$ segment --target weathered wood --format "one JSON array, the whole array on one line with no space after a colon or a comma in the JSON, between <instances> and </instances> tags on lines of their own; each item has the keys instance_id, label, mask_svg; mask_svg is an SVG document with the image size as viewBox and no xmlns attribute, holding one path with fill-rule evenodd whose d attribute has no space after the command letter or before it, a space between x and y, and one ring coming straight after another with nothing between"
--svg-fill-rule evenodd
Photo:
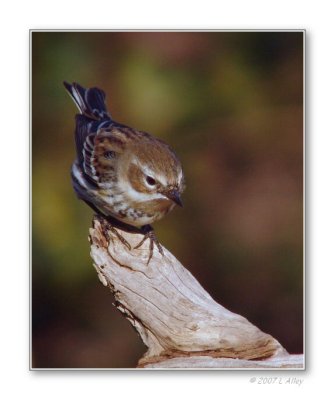
<instances>
[{"instance_id":1,"label":"weathered wood","mask_svg":"<svg viewBox=\"0 0 335 400\"><path fill-rule=\"evenodd\" d=\"M155 246L152 259L148 265L149 239L138 249L134 249L144 236L140 234L117 230L118 235L102 227L99 219L94 217L93 226L90 230L91 256L100 281L111 289L115 298L115 305L136 329L148 350L139 362L139 367L160 368L173 368L193 365L202 368L206 365L216 368L236 367L238 360L270 360L275 366L274 358L289 360L289 356L285 349L271 336L262 332L245 318L229 311L214 301L193 276L179 262L168 250L164 249L164 256L161 255ZM243 361L239 367L261 367L262 362ZM296 360L292 363L276 363L280 367L287 365L304 366ZM119 234L131 245L131 250L119 239Z\"/></svg>"},{"instance_id":2,"label":"weathered wood","mask_svg":"<svg viewBox=\"0 0 335 400\"><path fill-rule=\"evenodd\" d=\"M160 361L145 364L143 368L149 369L170 369L174 368L191 369L248 369L277 369L281 368L290 369L301 369L304 364L304 359L303 355L286 355L286 356L270 358L263 360L249 360L226 358L215 358L208 356L177 357Z\"/></svg>"}]
</instances>

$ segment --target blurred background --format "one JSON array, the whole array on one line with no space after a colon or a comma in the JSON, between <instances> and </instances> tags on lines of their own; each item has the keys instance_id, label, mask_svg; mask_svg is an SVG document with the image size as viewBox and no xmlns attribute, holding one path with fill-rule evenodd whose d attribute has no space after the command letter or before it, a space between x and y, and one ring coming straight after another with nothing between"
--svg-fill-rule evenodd
<instances>
[{"instance_id":1,"label":"blurred background","mask_svg":"<svg viewBox=\"0 0 335 400\"><path fill-rule=\"evenodd\" d=\"M98 86L106 92L108 106L115 120L151 133L168 142L176 151L184 166L187 187L183 197L184 206L154 225L158 238L191 272L216 301L235 313L241 314L263 331L272 335L291 353L303 353L303 32L44 32L32 32L32 356L34 368L133 368L146 349L131 326L112 305L113 296L98 280L89 255L88 231L94 213L73 194L70 178L70 166L75 156L74 139L74 115L78 111L62 85L63 80L76 81L85 86Z\"/></svg>"}]
</instances>

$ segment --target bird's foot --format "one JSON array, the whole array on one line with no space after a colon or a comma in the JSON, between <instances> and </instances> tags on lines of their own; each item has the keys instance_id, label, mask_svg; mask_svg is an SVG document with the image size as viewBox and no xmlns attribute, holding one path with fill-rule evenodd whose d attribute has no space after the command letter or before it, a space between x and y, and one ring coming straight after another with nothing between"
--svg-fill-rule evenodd
<instances>
[{"instance_id":1,"label":"bird's foot","mask_svg":"<svg viewBox=\"0 0 335 400\"><path fill-rule=\"evenodd\" d=\"M97 217L100 223L102 231L106 239L110 239L111 238L110 233L111 231L118 239L129 251L131 250L131 246L129 243L119 232L108 220L101 215L97 213Z\"/></svg>"},{"instance_id":2,"label":"bird's foot","mask_svg":"<svg viewBox=\"0 0 335 400\"><path fill-rule=\"evenodd\" d=\"M133 248L137 249L141 247L144 242L148 239L150 240L149 249L149 255L148 259L147 264L148 265L152 257L155 244L159 252L163 257L164 255L163 248L159 242L152 227L150 225L146 225L141 228L141 230L145 236L143 238L138 245Z\"/></svg>"}]
</instances>

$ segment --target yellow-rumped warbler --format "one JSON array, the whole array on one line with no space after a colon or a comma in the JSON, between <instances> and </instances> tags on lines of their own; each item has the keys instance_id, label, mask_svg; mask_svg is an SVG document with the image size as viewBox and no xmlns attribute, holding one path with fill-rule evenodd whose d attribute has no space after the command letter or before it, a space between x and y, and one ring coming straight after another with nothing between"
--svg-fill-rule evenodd
<instances>
[{"instance_id":1,"label":"yellow-rumped warbler","mask_svg":"<svg viewBox=\"0 0 335 400\"><path fill-rule=\"evenodd\" d=\"M145 236L137 248L143 243L145 239L150 238L150 259L152 255L153 243L157 245L162 254L161 247L156 239L150 224L160 219L174 208L175 204L182 205L180 195L184 188L184 178L181 164L173 150L165 143L148 133L140 131L114 121L106 109L105 100L105 94L101 89L95 88L85 89L76 83L70 84L64 81L64 85L80 111L76 116L75 142L76 142L77 157L72 166L72 178L73 186L79 198L86 202L92 209L106 217L110 217L123 223L140 229Z\"/></svg>"}]
</instances>

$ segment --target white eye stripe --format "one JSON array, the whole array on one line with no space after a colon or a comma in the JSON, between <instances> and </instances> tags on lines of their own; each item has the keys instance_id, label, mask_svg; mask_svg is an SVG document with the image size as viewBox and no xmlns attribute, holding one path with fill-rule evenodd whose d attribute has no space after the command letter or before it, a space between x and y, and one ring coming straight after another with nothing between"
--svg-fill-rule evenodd
<instances>
[{"instance_id":1,"label":"white eye stripe","mask_svg":"<svg viewBox=\"0 0 335 400\"><path fill-rule=\"evenodd\" d=\"M125 180L121 180L120 182L119 180L119 187L120 191L126 195L131 201L138 202L145 202L153 200L162 199L167 199L165 198L167 197L160 193L149 193L139 192L133 188L129 182Z\"/></svg>"},{"instance_id":2,"label":"white eye stripe","mask_svg":"<svg viewBox=\"0 0 335 400\"><path fill-rule=\"evenodd\" d=\"M167 185L167 181L165 176L160 174L155 173L150 169L147 167L142 167L141 166L142 170L146 176L151 178L153 179L158 183L162 184L163 186ZM154 185L151 185L145 180L149 187L151 187Z\"/></svg>"},{"instance_id":3,"label":"white eye stripe","mask_svg":"<svg viewBox=\"0 0 335 400\"><path fill-rule=\"evenodd\" d=\"M150 176L150 177L154 178L155 176L154 172L149 168L146 166L140 165L142 164L137 163L140 168L144 173L146 176Z\"/></svg>"},{"instance_id":4,"label":"white eye stripe","mask_svg":"<svg viewBox=\"0 0 335 400\"><path fill-rule=\"evenodd\" d=\"M147 187L151 189L152 189L154 185L150 185L147 181L146 177L149 177L155 180L157 184L158 183L161 183L163 186L166 185L166 178L161 175L159 175L152 170L146 165L142 165L139 161L138 159L134 159L133 158L132 163L137 165L143 172L145 176L144 182Z\"/></svg>"}]
</instances>

